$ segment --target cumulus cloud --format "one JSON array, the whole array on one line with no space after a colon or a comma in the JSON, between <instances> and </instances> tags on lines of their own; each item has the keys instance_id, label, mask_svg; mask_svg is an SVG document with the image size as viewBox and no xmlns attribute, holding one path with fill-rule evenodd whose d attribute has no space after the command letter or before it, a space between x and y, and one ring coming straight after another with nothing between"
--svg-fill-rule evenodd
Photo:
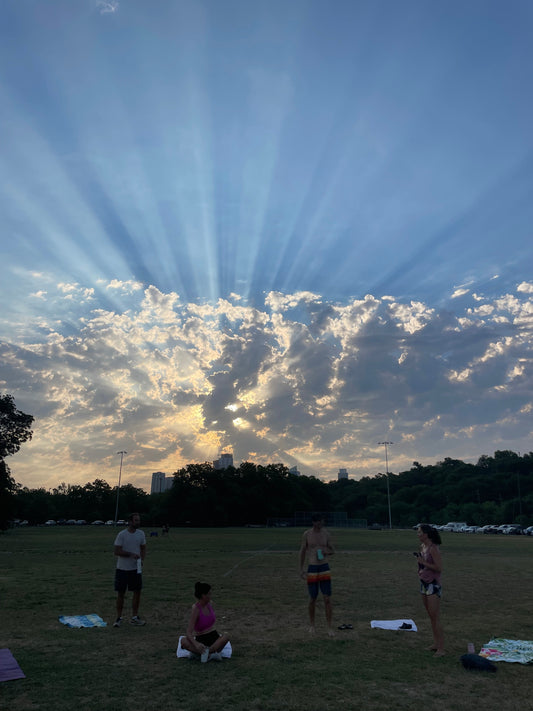
<instances>
[{"instance_id":1,"label":"cumulus cloud","mask_svg":"<svg viewBox=\"0 0 533 711\"><path fill-rule=\"evenodd\" d=\"M395 442L391 468L409 467L412 461L450 456L466 458L513 446L505 437L529 438L533 383L529 366L532 357L533 305L529 290L523 287L488 301L469 296L462 311L437 310L421 302L370 296L334 304L311 292L267 294L262 306L248 306L242 298L221 299L213 303L185 303L174 292L164 293L153 286L123 289L122 283L110 282L98 292L77 284L60 284L57 291L72 305L71 319L48 319L37 311L43 302L33 298L34 323L40 319L41 329L3 343L0 354L4 367L0 388L14 394L19 407L36 417L34 438L13 461L15 477L23 483L87 480L105 475L115 464L115 451L128 450L129 477L137 485L148 486L152 470L173 471L191 461L214 460L224 448L232 449L236 461L253 459L259 463L279 461L325 478L334 477L339 467L347 467L353 475L373 474L382 469L382 452L377 443L385 438ZM99 293L114 291L113 310L100 301Z\"/></svg>"},{"instance_id":2,"label":"cumulus cloud","mask_svg":"<svg viewBox=\"0 0 533 711\"><path fill-rule=\"evenodd\" d=\"M108 14L118 12L119 4L118 0L96 0L96 6L101 14Z\"/></svg>"},{"instance_id":3,"label":"cumulus cloud","mask_svg":"<svg viewBox=\"0 0 533 711\"><path fill-rule=\"evenodd\" d=\"M533 293L533 283L529 282L523 282L518 285L517 290L518 292L527 293Z\"/></svg>"}]
</instances>

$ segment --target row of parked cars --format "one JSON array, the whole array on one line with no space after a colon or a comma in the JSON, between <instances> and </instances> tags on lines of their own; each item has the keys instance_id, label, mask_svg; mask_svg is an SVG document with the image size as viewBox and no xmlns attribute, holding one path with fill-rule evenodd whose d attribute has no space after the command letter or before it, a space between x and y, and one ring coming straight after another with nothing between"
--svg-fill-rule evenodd
<instances>
[{"instance_id":1,"label":"row of parked cars","mask_svg":"<svg viewBox=\"0 0 533 711\"><path fill-rule=\"evenodd\" d=\"M60 519L56 520L50 519L43 524L47 526L64 525L86 525L89 523L85 520L81 519L77 520L73 519ZM91 525L126 525L126 520L119 520L116 522L112 520L105 521L99 520L91 521Z\"/></svg>"},{"instance_id":2,"label":"row of parked cars","mask_svg":"<svg viewBox=\"0 0 533 711\"><path fill-rule=\"evenodd\" d=\"M436 529L440 531L469 533L488 534L521 535L533 535L533 525L525 528L518 524L487 525L481 526L469 526L465 523L457 522L452 522L442 525L431 525ZM419 525L413 527L416 529Z\"/></svg>"},{"instance_id":3,"label":"row of parked cars","mask_svg":"<svg viewBox=\"0 0 533 711\"><path fill-rule=\"evenodd\" d=\"M470 533L493 534L516 535L533 535L533 526L530 526L524 529L521 525L515 524L504 524L499 526L491 525L486 525L481 527L471 526L466 527L463 532Z\"/></svg>"}]
</instances>

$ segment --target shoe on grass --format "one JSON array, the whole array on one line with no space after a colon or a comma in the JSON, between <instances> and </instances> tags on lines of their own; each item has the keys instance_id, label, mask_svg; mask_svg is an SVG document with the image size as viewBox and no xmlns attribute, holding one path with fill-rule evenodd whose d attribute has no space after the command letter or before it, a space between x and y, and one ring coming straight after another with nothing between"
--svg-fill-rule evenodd
<instances>
[{"instance_id":1,"label":"shoe on grass","mask_svg":"<svg viewBox=\"0 0 533 711\"><path fill-rule=\"evenodd\" d=\"M212 653L209 657L209 660L220 661L223 659L221 653L215 652L216 653Z\"/></svg>"},{"instance_id":2,"label":"shoe on grass","mask_svg":"<svg viewBox=\"0 0 533 711\"><path fill-rule=\"evenodd\" d=\"M130 621L130 625L131 624L135 626L143 626L146 624L145 620L140 620L142 619L138 616L133 616Z\"/></svg>"},{"instance_id":3,"label":"shoe on grass","mask_svg":"<svg viewBox=\"0 0 533 711\"><path fill-rule=\"evenodd\" d=\"M121 626L122 622L122 617L118 617L113 624L113 627L117 627L117 628Z\"/></svg>"}]
</instances>

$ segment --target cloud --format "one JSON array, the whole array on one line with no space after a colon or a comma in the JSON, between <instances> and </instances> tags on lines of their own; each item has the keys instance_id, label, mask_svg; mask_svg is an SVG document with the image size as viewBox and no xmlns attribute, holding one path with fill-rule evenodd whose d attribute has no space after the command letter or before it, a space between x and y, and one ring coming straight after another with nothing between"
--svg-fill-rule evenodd
<instances>
[{"instance_id":1,"label":"cloud","mask_svg":"<svg viewBox=\"0 0 533 711\"><path fill-rule=\"evenodd\" d=\"M518 285L517 290L518 292L525 293L533 293L533 283L527 282L523 282Z\"/></svg>"},{"instance_id":2,"label":"cloud","mask_svg":"<svg viewBox=\"0 0 533 711\"><path fill-rule=\"evenodd\" d=\"M118 0L96 0L96 6L100 13L101 14L108 14L118 12L119 4Z\"/></svg>"},{"instance_id":3,"label":"cloud","mask_svg":"<svg viewBox=\"0 0 533 711\"><path fill-rule=\"evenodd\" d=\"M174 471L188 462L216 459L222 449L231 448L236 460L280 461L329 479L343 466L356 476L380 471L382 454L377 443L385 438L396 442L391 467L410 466L411 461L445 456L470 457L512 446L503 435L518 439L530 437L529 415L533 404L533 381L530 370L533 342L533 300L525 287L481 302L471 294L462 311L436 310L419 301L405 301L368 295L339 305L309 292L267 294L262 305L249 306L243 299L221 299L213 303L186 303L174 292L109 282L96 291L76 283L60 283L56 289L68 308L60 319L46 317L48 302L27 299L34 323L41 323L29 339L23 333L0 346L4 369L0 389L13 393L19 407L35 416L35 436L13 462L16 479L26 484L39 481L81 483L106 474L119 448L127 450L130 481L147 487L152 470ZM115 294L114 309L107 308L100 298L110 288Z\"/></svg>"}]
</instances>

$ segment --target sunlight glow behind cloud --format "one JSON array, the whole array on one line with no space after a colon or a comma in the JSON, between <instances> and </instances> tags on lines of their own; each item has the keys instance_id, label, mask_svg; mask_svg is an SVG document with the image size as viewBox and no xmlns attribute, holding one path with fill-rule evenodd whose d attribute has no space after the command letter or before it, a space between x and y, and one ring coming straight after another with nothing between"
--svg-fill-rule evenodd
<instances>
[{"instance_id":1,"label":"sunlight glow behind cloud","mask_svg":"<svg viewBox=\"0 0 533 711\"><path fill-rule=\"evenodd\" d=\"M123 302L121 311L108 311L86 301L93 290L78 284L57 284L56 296L42 295L49 307L68 300L74 313L83 304L84 317L64 322L41 318L40 338L1 344L1 357L6 366L0 389L9 387L17 393L17 405L36 416L34 438L17 457L15 473L24 484L43 479L50 485L65 477L83 482L112 468L116 447L128 450L129 477L143 486L152 470L174 471L190 461L215 460L224 448L233 451L236 460L248 460L254 452L257 463L280 461L326 478L334 477L340 467L347 467L354 476L380 467L382 454L377 444L384 436L396 442L390 463L407 465L423 453L433 458L445 452L450 440L468 456L480 455L479 447L495 448L518 424L522 433L531 407L531 376L526 367L532 356L533 310L528 288L495 298L487 311L469 309L469 318L451 317L419 302L408 303L369 296L340 306L314 294L267 294L262 308L222 299L214 304L183 303L176 293L163 293L152 285L140 292L114 281L112 286ZM472 390L473 383L483 381L483 390ZM476 398L465 413L462 402ZM37 402L29 393L40 393Z\"/></svg>"}]
</instances>

